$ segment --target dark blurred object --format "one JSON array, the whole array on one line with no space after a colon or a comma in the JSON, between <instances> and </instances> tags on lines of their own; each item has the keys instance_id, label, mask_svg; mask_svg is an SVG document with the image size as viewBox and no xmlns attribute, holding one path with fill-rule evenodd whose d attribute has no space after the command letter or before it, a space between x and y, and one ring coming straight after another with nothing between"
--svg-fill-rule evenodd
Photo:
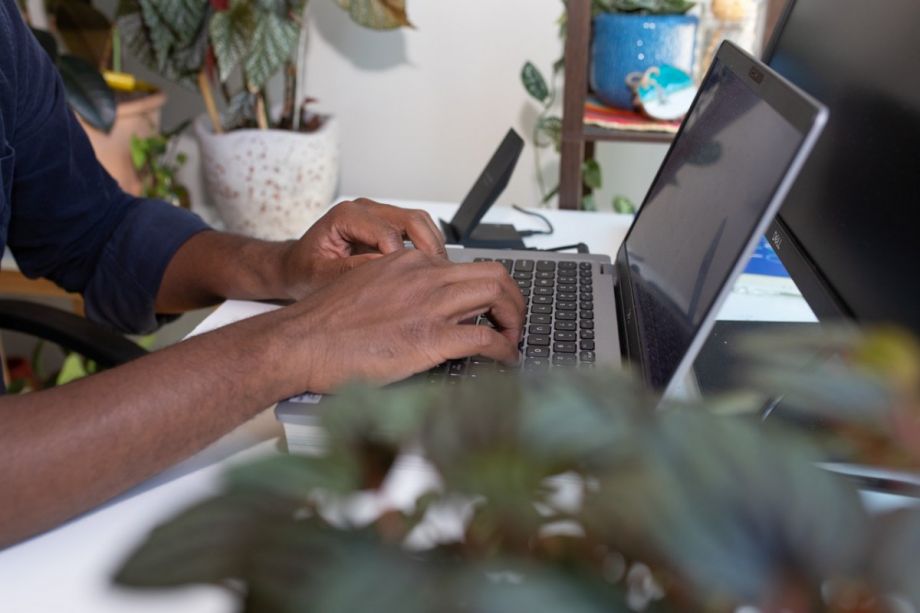
<instances>
[{"instance_id":1,"label":"dark blurred object","mask_svg":"<svg viewBox=\"0 0 920 613\"><path fill-rule=\"evenodd\" d=\"M920 283L913 254L920 228L920 182L916 170L920 152L920 81L913 76L920 61L916 24L920 23L920 4L914 0L890 0L882 5L862 0L802 0L791 3L764 57L773 68L829 107L830 121L767 236L816 314L822 319L851 318L862 324L894 323L920 335Z\"/></svg>"},{"instance_id":2,"label":"dark blurred object","mask_svg":"<svg viewBox=\"0 0 920 613\"><path fill-rule=\"evenodd\" d=\"M52 342L94 361L102 368L113 367L145 355L147 351L120 334L77 315L60 310L56 308L23 300L3 299L0 303L0 329L19 332Z\"/></svg>"}]
</instances>

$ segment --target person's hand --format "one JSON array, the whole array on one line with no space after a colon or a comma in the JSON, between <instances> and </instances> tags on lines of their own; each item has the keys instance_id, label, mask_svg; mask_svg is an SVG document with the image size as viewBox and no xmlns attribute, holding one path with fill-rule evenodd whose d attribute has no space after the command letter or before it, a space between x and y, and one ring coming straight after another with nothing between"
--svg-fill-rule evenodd
<instances>
[{"instance_id":1,"label":"person's hand","mask_svg":"<svg viewBox=\"0 0 920 613\"><path fill-rule=\"evenodd\" d=\"M308 230L301 239L291 244L284 258L284 276L290 298L299 299L335 279L343 273L380 256L404 249L403 240L411 240L419 251L446 260L446 254L443 236L429 215L423 211L406 209L379 203L366 199L338 203Z\"/></svg>"},{"instance_id":2,"label":"person's hand","mask_svg":"<svg viewBox=\"0 0 920 613\"><path fill-rule=\"evenodd\" d=\"M285 376L296 379L299 385L318 393L327 392L353 380L383 384L400 380L449 360L478 354L506 363L517 363L525 306L524 297L504 268L498 263L452 264L442 258L416 250L400 250L352 270L305 299L278 312L283 318L280 330L284 343ZM496 327L462 323L485 313Z\"/></svg>"}]
</instances>

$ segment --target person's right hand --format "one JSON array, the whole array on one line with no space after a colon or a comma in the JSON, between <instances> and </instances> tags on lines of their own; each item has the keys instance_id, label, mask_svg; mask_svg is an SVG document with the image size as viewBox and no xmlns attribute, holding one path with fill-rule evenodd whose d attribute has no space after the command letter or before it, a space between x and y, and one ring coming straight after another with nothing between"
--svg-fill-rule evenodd
<instances>
[{"instance_id":1,"label":"person's right hand","mask_svg":"<svg viewBox=\"0 0 920 613\"><path fill-rule=\"evenodd\" d=\"M375 260L353 270L301 301L284 309L283 333L286 337L289 375L300 378L302 388L323 394L353 380L385 384L406 378L448 360L479 354L511 365L521 359L518 348L526 305L521 292L503 267L497 263L455 264L417 250L403 250ZM485 313L496 327L461 323Z\"/></svg>"}]
</instances>

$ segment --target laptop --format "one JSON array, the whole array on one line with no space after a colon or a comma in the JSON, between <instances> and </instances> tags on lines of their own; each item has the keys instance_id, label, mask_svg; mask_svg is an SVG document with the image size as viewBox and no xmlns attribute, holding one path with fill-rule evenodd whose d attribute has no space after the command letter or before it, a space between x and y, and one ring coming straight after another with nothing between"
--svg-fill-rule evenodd
<instances>
[{"instance_id":1,"label":"laptop","mask_svg":"<svg viewBox=\"0 0 920 613\"><path fill-rule=\"evenodd\" d=\"M828 119L825 107L728 41L720 48L614 261L607 256L496 249L449 249L449 257L454 262L497 261L504 265L527 299L528 310L522 345L524 372L630 364L654 390L667 397L677 391L709 333L719 309L776 212ZM423 375L434 384L450 385L495 368L486 358L472 357L443 364ZM316 397L307 395L281 403L275 413L284 423L295 423L304 410L300 405L316 402ZM584 213L584 223L591 223L591 213ZM476 323L490 325L484 317Z\"/></svg>"}]
</instances>

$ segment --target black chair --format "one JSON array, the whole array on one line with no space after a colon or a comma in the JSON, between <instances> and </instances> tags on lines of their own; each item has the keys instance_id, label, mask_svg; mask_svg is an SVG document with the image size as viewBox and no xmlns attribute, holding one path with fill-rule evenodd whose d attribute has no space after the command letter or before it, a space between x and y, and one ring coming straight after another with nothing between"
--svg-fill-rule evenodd
<instances>
[{"instance_id":1,"label":"black chair","mask_svg":"<svg viewBox=\"0 0 920 613\"><path fill-rule=\"evenodd\" d=\"M102 368L110 368L130 361L146 354L146 350L118 333L77 315L49 306L29 301L12 299L0 299L0 329L20 332L58 344L66 350L72 351L94 361Z\"/></svg>"}]
</instances>

